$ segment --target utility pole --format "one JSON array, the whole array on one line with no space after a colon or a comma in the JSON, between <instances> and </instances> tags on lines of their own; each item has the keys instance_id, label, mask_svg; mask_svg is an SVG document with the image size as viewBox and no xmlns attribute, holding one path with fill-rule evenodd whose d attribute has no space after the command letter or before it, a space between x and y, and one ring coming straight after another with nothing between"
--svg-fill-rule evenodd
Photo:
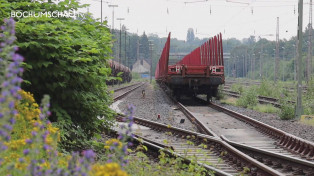
<instances>
[{"instance_id":1,"label":"utility pole","mask_svg":"<svg viewBox=\"0 0 314 176\"><path fill-rule=\"evenodd\" d=\"M127 51L126 40L127 30L128 30L125 26L125 60L124 58L125 62L125 66L128 66L127 61Z\"/></svg>"},{"instance_id":2,"label":"utility pole","mask_svg":"<svg viewBox=\"0 0 314 176\"><path fill-rule=\"evenodd\" d=\"M297 78L296 74L297 66L296 68L297 62L297 61L296 57L297 59L296 54L296 46L294 43L293 45L294 49L293 47L294 51L294 60L293 58L294 62L293 61L294 65L294 81L298 80L297 79L296 76Z\"/></svg>"},{"instance_id":3,"label":"utility pole","mask_svg":"<svg viewBox=\"0 0 314 176\"><path fill-rule=\"evenodd\" d=\"M139 45L140 47L139 38L137 41L137 60L139 60ZM142 65L142 62L141 63Z\"/></svg>"},{"instance_id":4,"label":"utility pole","mask_svg":"<svg viewBox=\"0 0 314 176\"><path fill-rule=\"evenodd\" d=\"M263 77L263 45L261 45L260 58L260 79L264 78Z\"/></svg>"},{"instance_id":5,"label":"utility pole","mask_svg":"<svg viewBox=\"0 0 314 176\"><path fill-rule=\"evenodd\" d=\"M310 0L309 11L309 26L308 31L309 29L308 38L309 41L308 46L308 51L306 72L307 73L306 80L308 84L311 78L312 64L312 0Z\"/></svg>"},{"instance_id":6,"label":"utility pole","mask_svg":"<svg viewBox=\"0 0 314 176\"><path fill-rule=\"evenodd\" d=\"M253 61L252 65L253 63L252 70L252 80L256 79L255 78L254 74L255 68L255 54L253 54L253 58L251 59L253 59L252 63ZM253 50L253 52L254 52L254 51Z\"/></svg>"},{"instance_id":7,"label":"utility pole","mask_svg":"<svg viewBox=\"0 0 314 176\"><path fill-rule=\"evenodd\" d=\"M103 0L101 0L101 24L103 22L102 17L103 17L102 13L103 9L102 10L103 6Z\"/></svg>"},{"instance_id":8,"label":"utility pole","mask_svg":"<svg viewBox=\"0 0 314 176\"><path fill-rule=\"evenodd\" d=\"M236 77L236 58L234 55L233 60L233 76L235 80Z\"/></svg>"},{"instance_id":9,"label":"utility pole","mask_svg":"<svg viewBox=\"0 0 314 176\"><path fill-rule=\"evenodd\" d=\"M275 65L274 76L274 80L275 84L277 82L279 67L279 17L277 17L277 21L276 36L276 56Z\"/></svg>"},{"instance_id":10,"label":"utility pole","mask_svg":"<svg viewBox=\"0 0 314 176\"><path fill-rule=\"evenodd\" d=\"M121 43L122 45L121 36L121 21L125 19L123 18L118 18L116 19L120 21L120 34L119 47L119 61L117 62L121 63Z\"/></svg>"},{"instance_id":11,"label":"utility pole","mask_svg":"<svg viewBox=\"0 0 314 176\"><path fill-rule=\"evenodd\" d=\"M284 55L285 51L285 47L282 47L283 51L283 66L282 64L283 68L283 82L284 80L285 75L284 77L285 74L285 62L284 64L285 59Z\"/></svg>"},{"instance_id":12,"label":"utility pole","mask_svg":"<svg viewBox=\"0 0 314 176\"><path fill-rule=\"evenodd\" d=\"M303 0L299 0L298 9L298 33L297 37L298 41L298 73L297 71L298 76L297 93L298 91L297 100L295 115L296 118L301 118L299 117L303 114L302 99L302 38L303 36L302 31L303 13Z\"/></svg>"},{"instance_id":13,"label":"utility pole","mask_svg":"<svg viewBox=\"0 0 314 176\"><path fill-rule=\"evenodd\" d=\"M130 59L131 61L130 54L131 50L130 49L130 44L131 44L130 40L130 36L127 38L129 39L128 52L128 58L127 56L128 60L128 63L127 64L130 69L131 69L130 62L131 64Z\"/></svg>"},{"instance_id":14,"label":"utility pole","mask_svg":"<svg viewBox=\"0 0 314 176\"><path fill-rule=\"evenodd\" d=\"M244 79L245 77L245 56L243 55L242 54L243 58L243 62L242 75Z\"/></svg>"},{"instance_id":15,"label":"utility pole","mask_svg":"<svg viewBox=\"0 0 314 176\"><path fill-rule=\"evenodd\" d=\"M153 56L152 58L153 46L152 41L149 41L149 44L150 48L149 46L150 50L150 55L151 59L150 66L150 83L152 83L152 70Z\"/></svg>"},{"instance_id":16,"label":"utility pole","mask_svg":"<svg viewBox=\"0 0 314 176\"><path fill-rule=\"evenodd\" d=\"M246 47L245 54L245 77L247 77L248 71L248 57L246 56L248 56L247 52L247 48Z\"/></svg>"},{"instance_id":17,"label":"utility pole","mask_svg":"<svg viewBox=\"0 0 314 176\"><path fill-rule=\"evenodd\" d=\"M108 7L112 7L113 8L112 15L112 35L114 32L114 8L119 6L117 5L108 5Z\"/></svg>"}]
</instances>

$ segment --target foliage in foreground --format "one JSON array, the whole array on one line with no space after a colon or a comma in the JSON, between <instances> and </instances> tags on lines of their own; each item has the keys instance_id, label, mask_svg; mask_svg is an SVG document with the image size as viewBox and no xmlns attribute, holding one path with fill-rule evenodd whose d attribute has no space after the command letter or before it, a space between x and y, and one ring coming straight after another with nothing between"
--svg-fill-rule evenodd
<instances>
[{"instance_id":1,"label":"foliage in foreground","mask_svg":"<svg viewBox=\"0 0 314 176\"><path fill-rule=\"evenodd\" d=\"M231 87L233 91L240 92L244 92L240 99L238 99L236 104L235 104L229 100L223 100L220 102L227 104L251 108L260 112L277 113L281 119L286 120L293 119L295 116L295 105L288 101L296 101L297 95L296 90L292 91L285 87L286 85L282 83L273 84L271 81L263 80L259 86L252 86L248 88L244 88L239 84L235 84ZM313 100L314 96L314 78L313 76L307 85L307 92L302 94L302 102L304 110L304 115L314 115L314 104ZM248 104L253 100L248 97L253 97L253 87L255 87L255 94L258 95L277 98L282 106L278 109L273 107L274 106L268 105L269 106L263 105L249 106ZM251 95L247 93L251 91Z\"/></svg>"},{"instance_id":2,"label":"foliage in foreground","mask_svg":"<svg viewBox=\"0 0 314 176\"><path fill-rule=\"evenodd\" d=\"M132 145L127 139L132 138L133 109L131 106L129 117L122 119L128 124L119 126L125 130L119 133L118 139L108 139L102 149L107 151L100 156L106 158L106 162L99 162L95 163L96 155L92 150L86 150L80 153L74 152L70 155L57 152L58 141L60 141L60 132L62 129L55 128L48 119L50 113L49 109L50 105L49 100L49 96L44 95L40 109L32 94L21 90L20 83L23 81L21 77L23 70L20 66L24 58L15 53L18 47L12 46L14 39L14 20L6 20L5 35L1 36L5 38L5 42L1 42L0 65L3 70L1 73L3 79L1 79L0 112L0 175L12 175L16 176L25 175L39 176L46 175L53 175L64 176L68 175L95 176L126 176L128 175L124 168L130 171L132 167L127 167L129 162L126 156L129 152L128 147ZM203 168L192 163L188 165L177 165L177 163L171 173L186 173L182 175L203 175ZM160 161L165 165L174 165L173 161L161 153ZM143 167L146 162L137 162L136 165L138 169L141 163ZM135 175L146 172L138 170L134 174ZM138 151L137 156L142 157L141 153ZM183 168L187 172L182 172ZM165 174L168 172L160 172Z\"/></svg>"},{"instance_id":3,"label":"foliage in foreground","mask_svg":"<svg viewBox=\"0 0 314 176\"><path fill-rule=\"evenodd\" d=\"M110 72L107 61L111 52L111 35L105 21L102 25L87 14L84 14L84 17L75 19L63 17L57 18L39 17L17 18L16 30L17 44L19 48L18 52L25 57L25 61L23 78L25 81L22 85L24 90L34 93L35 100L39 102L45 93L51 95L51 109L52 113L49 119L53 122L57 122L59 128L63 129L61 135L63 148L75 150L85 148L82 146L90 144L87 141L106 126L111 126L113 113L108 107L111 101L110 93L107 90L106 82L109 78ZM77 0L53 2L44 2L41 0L30 1L26 0L11 2L5 0L1 2L1 15L0 19L10 14L11 10L35 11L36 12L77 10L81 7ZM101 121L97 116L105 117Z\"/></svg>"},{"instance_id":4,"label":"foliage in foreground","mask_svg":"<svg viewBox=\"0 0 314 176\"><path fill-rule=\"evenodd\" d=\"M0 111L0 175L15 175L13 176L26 175L38 176L47 175L57 175L61 176L72 175L101 175L110 176L114 175L121 176L127 176L127 173L121 169L122 164L117 161L124 162L124 155L120 156L116 162L107 162L102 165L93 163L96 155L92 150L86 150L81 153L73 152L71 156L57 152L57 145L60 138L58 128L54 127L48 119L50 113L49 109L50 105L49 100L49 96L45 94L40 108L30 93L21 90L20 83L23 81L21 77L23 71L20 67L24 58L16 53L18 47L12 46L15 39L14 20L5 20L6 25L1 28L6 31L0 36L5 39L1 43L0 64L3 69L1 73L2 79L1 80ZM131 134L120 134L120 140L127 138ZM110 148L112 150L116 149L114 142ZM123 149L128 148L123 145Z\"/></svg>"},{"instance_id":5,"label":"foliage in foreground","mask_svg":"<svg viewBox=\"0 0 314 176\"><path fill-rule=\"evenodd\" d=\"M240 98L237 100L236 104L239 106L246 108L251 108L251 109L258 104L258 95L256 93L256 87L253 86L249 88L250 89L244 90L244 91Z\"/></svg>"}]
</instances>

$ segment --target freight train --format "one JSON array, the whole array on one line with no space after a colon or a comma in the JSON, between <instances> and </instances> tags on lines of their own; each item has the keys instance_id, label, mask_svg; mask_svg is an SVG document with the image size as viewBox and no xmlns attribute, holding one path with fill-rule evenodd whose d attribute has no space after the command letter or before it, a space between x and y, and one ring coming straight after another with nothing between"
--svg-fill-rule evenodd
<instances>
[{"instance_id":1,"label":"freight train","mask_svg":"<svg viewBox=\"0 0 314 176\"><path fill-rule=\"evenodd\" d=\"M127 67L115 61L111 60L108 61L112 72L111 71L111 76L114 77L118 77L119 73L121 72L123 73L119 76L122 78L122 82L121 80L120 83L130 82L132 79L132 77L131 70ZM107 82L107 85L111 85L119 83L120 82L117 80L111 80Z\"/></svg>"},{"instance_id":2,"label":"freight train","mask_svg":"<svg viewBox=\"0 0 314 176\"><path fill-rule=\"evenodd\" d=\"M223 35L219 34L211 38L199 47L194 50L189 54L183 57L180 61L173 65L168 65L169 61L170 41L170 32L169 34L158 63L156 67L155 76L156 81L161 84L165 85L171 90L171 94L178 98L182 95L195 96L199 94L203 94L207 95L207 102L213 97L217 97L218 87L219 85L224 84L225 79L224 76L224 64L223 55L222 40L222 36Z\"/></svg>"}]
</instances>

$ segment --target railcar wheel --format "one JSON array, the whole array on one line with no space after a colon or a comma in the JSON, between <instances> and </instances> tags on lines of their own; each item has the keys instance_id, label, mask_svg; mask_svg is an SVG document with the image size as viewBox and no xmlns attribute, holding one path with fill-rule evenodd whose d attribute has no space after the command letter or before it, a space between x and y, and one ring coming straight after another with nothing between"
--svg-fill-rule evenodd
<instances>
[{"instance_id":1,"label":"railcar wheel","mask_svg":"<svg viewBox=\"0 0 314 176\"><path fill-rule=\"evenodd\" d=\"M210 102L212 97L211 96L210 92L209 94L208 92L206 98L207 102Z\"/></svg>"}]
</instances>

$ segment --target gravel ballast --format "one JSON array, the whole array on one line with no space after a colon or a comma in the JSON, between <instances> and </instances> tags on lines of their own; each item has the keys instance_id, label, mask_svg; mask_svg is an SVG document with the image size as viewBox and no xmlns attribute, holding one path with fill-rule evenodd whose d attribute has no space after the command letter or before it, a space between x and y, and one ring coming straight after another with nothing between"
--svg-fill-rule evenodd
<instances>
[{"instance_id":1,"label":"gravel ballast","mask_svg":"<svg viewBox=\"0 0 314 176\"><path fill-rule=\"evenodd\" d=\"M171 100L159 86L154 86L147 83L122 99L121 103L119 103L118 107L122 112L126 112L129 104L135 106L135 111L134 116L135 116L159 122L164 124L182 128L193 131L197 131L196 127L192 124L178 108L175 103ZM142 90L145 90L145 98L142 94ZM184 124L179 122L184 118ZM157 118L158 114L160 115L160 119Z\"/></svg>"},{"instance_id":2,"label":"gravel ballast","mask_svg":"<svg viewBox=\"0 0 314 176\"><path fill-rule=\"evenodd\" d=\"M219 101L214 102L221 105L224 107L237 112L248 116L262 122L284 131L304 139L314 142L314 127L312 126L307 125L303 124L296 120L281 120L279 116L277 114L263 113L248 109L219 103Z\"/></svg>"}]
</instances>

